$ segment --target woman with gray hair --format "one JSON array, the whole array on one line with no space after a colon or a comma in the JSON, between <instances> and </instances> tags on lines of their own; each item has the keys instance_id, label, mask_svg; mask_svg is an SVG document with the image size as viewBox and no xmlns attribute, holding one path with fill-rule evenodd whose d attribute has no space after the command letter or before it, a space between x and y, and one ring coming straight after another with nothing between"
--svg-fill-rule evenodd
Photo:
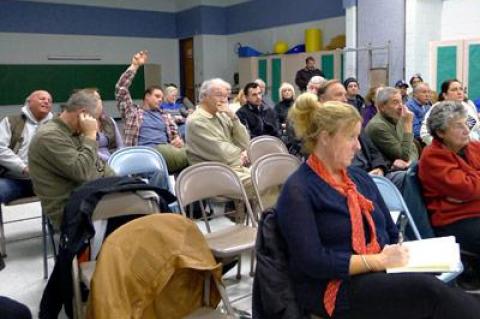
<instances>
[{"instance_id":1,"label":"woman with gray hair","mask_svg":"<svg viewBox=\"0 0 480 319\"><path fill-rule=\"evenodd\" d=\"M480 142L470 140L470 132L467 120L468 113L460 101L443 101L433 108L427 122L428 129L433 138L432 143L424 149L419 164L419 177L422 184L426 205L431 217L431 223L437 236L455 236L462 249L475 253L480 255ZM476 273L479 274L480 269L476 269Z\"/></svg>"},{"instance_id":2,"label":"woman with gray hair","mask_svg":"<svg viewBox=\"0 0 480 319\"><path fill-rule=\"evenodd\" d=\"M289 83L285 82L280 85L279 92L280 102L275 105L274 109L277 114L279 122L282 126L287 123L287 118L288 112L293 103L295 99L295 92L294 87Z\"/></svg>"}]
</instances>

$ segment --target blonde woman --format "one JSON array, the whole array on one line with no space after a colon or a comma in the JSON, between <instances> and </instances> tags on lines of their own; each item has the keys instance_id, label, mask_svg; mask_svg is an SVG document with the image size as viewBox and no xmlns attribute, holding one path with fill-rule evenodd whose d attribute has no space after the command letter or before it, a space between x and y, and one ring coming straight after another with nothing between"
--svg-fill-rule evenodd
<instances>
[{"instance_id":1,"label":"blonde woman","mask_svg":"<svg viewBox=\"0 0 480 319\"><path fill-rule=\"evenodd\" d=\"M289 83L285 82L280 85L279 92L280 102L275 105L274 109L277 114L279 122L282 126L286 123L288 112L295 99L295 94L294 87Z\"/></svg>"}]
</instances>

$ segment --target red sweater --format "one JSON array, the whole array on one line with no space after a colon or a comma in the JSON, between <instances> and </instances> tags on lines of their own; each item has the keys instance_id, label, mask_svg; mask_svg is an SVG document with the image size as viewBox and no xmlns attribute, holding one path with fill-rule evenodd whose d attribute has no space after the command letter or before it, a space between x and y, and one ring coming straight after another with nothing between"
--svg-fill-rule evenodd
<instances>
[{"instance_id":1,"label":"red sweater","mask_svg":"<svg viewBox=\"0 0 480 319\"><path fill-rule=\"evenodd\" d=\"M439 141L434 139L431 145L425 148L422 154L419 164L419 177L421 181L424 195L428 210L431 215L431 221L433 226L442 226L450 224L463 219L474 217L480 217L480 142L470 142L465 149L465 153L466 161L455 153L451 151Z\"/></svg>"}]
</instances>

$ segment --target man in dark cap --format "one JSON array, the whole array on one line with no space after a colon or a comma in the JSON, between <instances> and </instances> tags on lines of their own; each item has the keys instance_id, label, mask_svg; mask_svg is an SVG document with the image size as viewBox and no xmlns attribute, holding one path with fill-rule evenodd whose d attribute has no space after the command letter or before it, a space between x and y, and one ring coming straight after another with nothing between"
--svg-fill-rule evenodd
<instances>
[{"instance_id":1,"label":"man in dark cap","mask_svg":"<svg viewBox=\"0 0 480 319\"><path fill-rule=\"evenodd\" d=\"M359 84L356 78L352 77L348 77L343 83L347 93L347 103L348 103L356 108L361 115L364 107L365 102L363 97L357 93L359 93Z\"/></svg>"},{"instance_id":2,"label":"man in dark cap","mask_svg":"<svg viewBox=\"0 0 480 319\"><path fill-rule=\"evenodd\" d=\"M403 80L396 81L395 88L399 89L402 97L402 103L405 104L407 103L408 97L407 88L408 90L409 86L407 82Z\"/></svg>"}]
</instances>

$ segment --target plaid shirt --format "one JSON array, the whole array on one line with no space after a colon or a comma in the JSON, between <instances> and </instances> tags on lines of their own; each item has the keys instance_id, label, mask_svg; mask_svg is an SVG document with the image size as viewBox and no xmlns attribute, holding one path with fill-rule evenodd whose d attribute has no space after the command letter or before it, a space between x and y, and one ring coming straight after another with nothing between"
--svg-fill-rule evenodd
<instances>
[{"instance_id":1,"label":"plaid shirt","mask_svg":"<svg viewBox=\"0 0 480 319\"><path fill-rule=\"evenodd\" d=\"M138 105L134 104L129 91L129 88L136 73L136 70L129 68L121 75L115 87L115 97L117 102L117 106L122 118L125 122L124 130L125 142L125 146L134 146L138 144L139 131L143 121L145 110ZM166 125L167 131L167 136L169 141L173 140L178 135L177 131L177 127L171 115L160 109L159 111L162 115L162 118Z\"/></svg>"}]
</instances>

